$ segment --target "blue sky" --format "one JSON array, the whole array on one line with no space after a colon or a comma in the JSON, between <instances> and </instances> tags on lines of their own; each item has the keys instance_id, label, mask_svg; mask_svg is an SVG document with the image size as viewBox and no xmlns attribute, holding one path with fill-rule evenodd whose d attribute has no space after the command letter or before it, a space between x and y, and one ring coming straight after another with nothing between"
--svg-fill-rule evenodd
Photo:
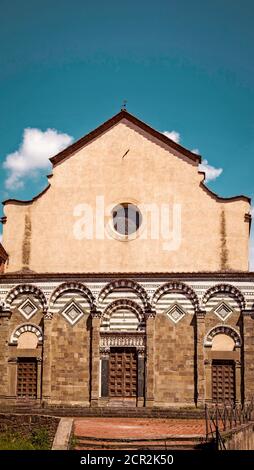
<instances>
[{"instance_id":1,"label":"blue sky","mask_svg":"<svg viewBox=\"0 0 254 470\"><path fill-rule=\"evenodd\" d=\"M177 131L184 146L191 149L198 148L202 156L214 167L224 169L219 176L207 184L222 196L242 194L254 197L253 174L254 170L254 4L252 0L216 0L204 2L200 0L114 1L97 1L75 0L69 1L1 0L0 61L0 198L14 197L28 199L45 187L48 168L43 160L50 137L49 152L66 144L69 135L76 140L119 111L123 98L128 100L128 110L160 131ZM38 129L38 133L31 136L42 140L44 153L38 157L38 167L28 168L8 183L11 172L6 160L7 156L19 150L23 140L23 133L26 128ZM27 159L31 154L29 130L26 135ZM42 134L48 129L56 129L57 135Z\"/></svg>"}]
</instances>

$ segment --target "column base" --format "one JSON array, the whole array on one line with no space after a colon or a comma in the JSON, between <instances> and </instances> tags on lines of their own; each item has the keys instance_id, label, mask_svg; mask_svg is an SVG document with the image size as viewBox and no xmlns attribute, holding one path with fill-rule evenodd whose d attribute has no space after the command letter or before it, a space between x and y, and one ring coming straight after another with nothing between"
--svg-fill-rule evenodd
<instances>
[{"instance_id":1,"label":"column base","mask_svg":"<svg viewBox=\"0 0 254 470\"><path fill-rule=\"evenodd\" d=\"M144 407L145 406L144 402L144 398L143 397L139 397L137 400L137 407L139 408L140 407Z\"/></svg>"},{"instance_id":2,"label":"column base","mask_svg":"<svg viewBox=\"0 0 254 470\"><path fill-rule=\"evenodd\" d=\"M90 402L90 406L94 408L99 406L99 402L98 398L92 398Z\"/></svg>"},{"instance_id":3,"label":"column base","mask_svg":"<svg viewBox=\"0 0 254 470\"><path fill-rule=\"evenodd\" d=\"M148 398L147 400L146 398L145 405L146 407L150 408L154 407L154 399L152 398Z\"/></svg>"}]
</instances>

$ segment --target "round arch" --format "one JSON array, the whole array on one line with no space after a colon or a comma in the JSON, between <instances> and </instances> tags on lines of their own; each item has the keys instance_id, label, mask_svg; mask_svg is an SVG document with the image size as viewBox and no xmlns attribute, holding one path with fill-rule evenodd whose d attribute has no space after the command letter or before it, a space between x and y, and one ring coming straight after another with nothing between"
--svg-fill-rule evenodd
<instances>
[{"instance_id":1,"label":"round arch","mask_svg":"<svg viewBox=\"0 0 254 470\"><path fill-rule=\"evenodd\" d=\"M13 288L7 295L5 300L5 304L7 308L10 308L13 301L20 295L27 294L27 295L31 294L37 299L38 299L42 306L43 312L46 312L47 308L47 301L45 296L41 289L34 285L26 284L22 284Z\"/></svg>"},{"instance_id":2,"label":"round arch","mask_svg":"<svg viewBox=\"0 0 254 470\"><path fill-rule=\"evenodd\" d=\"M196 313L200 310L198 297L194 290L186 284L177 281L173 281L164 284L159 287L155 292L152 299L152 305L155 306L161 296L169 292L175 292L180 293L186 296L192 303L194 307L194 309Z\"/></svg>"},{"instance_id":3,"label":"round arch","mask_svg":"<svg viewBox=\"0 0 254 470\"><path fill-rule=\"evenodd\" d=\"M71 291L75 291L80 293L87 299L91 309L94 307L95 301L94 297L90 289L83 284L76 282L67 282L60 285L55 289L50 298L49 304L51 308L59 297L63 295L66 292Z\"/></svg>"},{"instance_id":4,"label":"round arch","mask_svg":"<svg viewBox=\"0 0 254 470\"><path fill-rule=\"evenodd\" d=\"M107 296L112 292L117 289L122 288L126 288L130 289L137 294L137 295L141 300L145 309L148 306L149 302L149 298L147 293L145 289L140 284L133 280L127 279L118 279L120 280L115 280L110 282L103 287L98 297L98 303L101 305Z\"/></svg>"},{"instance_id":5,"label":"round arch","mask_svg":"<svg viewBox=\"0 0 254 470\"><path fill-rule=\"evenodd\" d=\"M240 348L242 343L240 335L234 328L227 326L223 325L219 325L215 327L209 330L209 331L206 335L204 341L204 346L207 347L212 347L212 342L214 337L219 334L223 334L228 336L233 339L234 342L236 347Z\"/></svg>"},{"instance_id":6,"label":"round arch","mask_svg":"<svg viewBox=\"0 0 254 470\"><path fill-rule=\"evenodd\" d=\"M228 284L218 284L214 286L213 286L206 291L204 295L202 300L202 304L204 305L208 302L211 297L218 293L223 293L235 298L237 302L241 309L242 310L246 309L245 308L245 300L244 296L240 290L236 287L232 285Z\"/></svg>"},{"instance_id":7,"label":"round arch","mask_svg":"<svg viewBox=\"0 0 254 470\"><path fill-rule=\"evenodd\" d=\"M12 334L11 333L10 343L14 345L17 345L19 338L20 337L22 333L24 333L28 332L33 333L37 336L39 344L43 341L43 336L42 329L37 325L30 323L25 323L16 327Z\"/></svg>"},{"instance_id":8,"label":"round arch","mask_svg":"<svg viewBox=\"0 0 254 470\"><path fill-rule=\"evenodd\" d=\"M122 308L126 308L133 312L137 317L139 321L139 323L141 323L145 321L145 315L143 311L143 310L138 303L132 300L123 298L119 298L108 305L104 311L101 317L101 324L103 324L103 321L110 318L111 315L116 311Z\"/></svg>"}]
</instances>

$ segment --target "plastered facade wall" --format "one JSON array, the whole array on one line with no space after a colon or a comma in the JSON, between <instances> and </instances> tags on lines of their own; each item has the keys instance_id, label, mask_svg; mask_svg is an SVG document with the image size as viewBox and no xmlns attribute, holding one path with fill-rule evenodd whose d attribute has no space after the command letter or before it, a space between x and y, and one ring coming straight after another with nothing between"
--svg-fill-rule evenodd
<instances>
[{"instance_id":1,"label":"plastered facade wall","mask_svg":"<svg viewBox=\"0 0 254 470\"><path fill-rule=\"evenodd\" d=\"M7 219L3 231L3 244L10 257L5 272L14 272L23 269L29 269L36 272L134 272L155 272L244 271L248 270L248 254L249 222L245 220L245 216L250 210L248 201L244 198L231 201L220 200L209 192L201 183L203 175L198 173L198 165L127 121L123 120L112 128L54 167L49 189L33 202L24 204L16 202L8 202L4 208ZM95 223L93 228L92 239L77 239L75 228L84 214L80 205L85 204L90 207L94 216L96 212L96 197L104 198L105 207L124 202L133 202L142 209L142 204L152 204L160 209L162 204L170 204L170 229L172 229L173 208L175 204L181 211L180 224L180 237L172 250L165 251L161 232L158 239L151 239L149 227L149 219L144 216L139 235L135 240L121 241L111 234L103 239L95 239ZM147 221L148 227L148 239L142 239L142 234ZM106 216L102 224L106 225L110 217Z\"/></svg>"}]
</instances>

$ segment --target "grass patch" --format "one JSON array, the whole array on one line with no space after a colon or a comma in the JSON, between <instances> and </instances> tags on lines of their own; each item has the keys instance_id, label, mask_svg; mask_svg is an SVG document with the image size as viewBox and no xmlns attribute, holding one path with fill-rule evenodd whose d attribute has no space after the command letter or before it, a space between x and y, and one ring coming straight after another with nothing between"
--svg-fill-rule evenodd
<instances>
[{"instance_id":1,"label":"grass patch","mask_svg":"<svg viewBox=\"0 0 254 470\"><path fill-rule=\"evenodd\" d=\"M25 437L18 433L12 433L8 432L0 433L0 450L49 450L51 446L50 445L50 440L48 432L45 428L42 428L31 431L31 436Z\"/></svg>"}]
</instances>

